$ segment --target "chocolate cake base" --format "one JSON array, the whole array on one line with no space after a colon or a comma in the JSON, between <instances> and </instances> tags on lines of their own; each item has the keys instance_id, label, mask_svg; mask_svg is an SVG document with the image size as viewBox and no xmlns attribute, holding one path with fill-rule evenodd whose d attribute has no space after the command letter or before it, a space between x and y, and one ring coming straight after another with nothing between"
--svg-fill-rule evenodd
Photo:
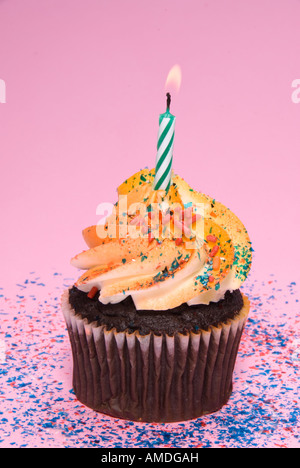
<instances>
[{"instance_id":1,"label":"chocolate cake base","mask_svg":"<svg viewBox=\"0 0 300 468\"><path fill-rule=\"evenodd\" d=\"M99 312L99 302L96 298L87 304L87 300L73 288L65 292L62 299L62 308L68 329L73 355L73 385L76 396L83 404L97 411L111 416L135 421L156 422L172 422L193 419L205 414L217 411L228 401L232 391L232 377L240 340L249 310L249 300L239 292L226 297L222 304L218 303L215 314L220 313L216 321L216 315L210 314L213 320L203 317L204 311L199 311L199 306L193 306L188 310L180 309L155 313L136 311L134 316L130 315L132 306L129 301L122 310L122 302ZM177 330L170 324L176 322ZM155 316L156 329L153 321Z\"/></svg>"},{"instance_id":2,"label":"chocolate cake base","mask_svg":"<svg viewBox=\"0 0 300 468\"><path fill-rule=\"evenodd\" d=\"M227 319L232 319L239 313L243 306L243 298L239 289L232 292L227 291L223 300L216 303L212 302L207 305L196 305L190 306L185 303L173 309L165 310L136 310L134 303L130 296L121 302L116 304L110 304L104 305L99 300L99 291L92 300L83 292L74 287L70 291L69 301L71 306L76 313L80 314L82 318L86 318L89 322L96 321L98 325L105 325L108 330L114 328L119 332L126 331L130 333L137 331L142 335L146 335L151 332L158 335L165 334L172 336L176 333L187 333L192 331L196 333L200 330L207 330L211 326L216 326L220 323L224 323Z\"/></svg>"}]
</instances>

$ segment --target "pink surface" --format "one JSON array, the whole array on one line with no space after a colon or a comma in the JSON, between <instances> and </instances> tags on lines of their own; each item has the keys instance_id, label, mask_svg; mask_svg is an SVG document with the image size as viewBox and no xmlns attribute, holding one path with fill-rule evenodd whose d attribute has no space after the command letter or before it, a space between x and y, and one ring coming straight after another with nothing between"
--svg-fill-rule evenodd
<instances>
[{"instance_id":1,"label":"pink surface","mask_svg":"<svg viewBox=\"0 0 300 468\"><path fill-rule=\"evenodd\" d=\"M1 182L0 186L2 287L5 291L3 313L8 314L6 326L13 327L15 301L20 287L32 272L41 277L58 272L65 278L76 277L77 273L69 265L69 259L84 248L81 229L97 222L96 207L100 202L116 202L116 186L140 168L155 165L158 115L165 110L164 82L170 69L176 63L180 64L183 76L181 91L172 99L172 113L177 116L173 168L195 188L215 197L233 210L244 221L252 239L256 255L251 277L259 282L259 296L265 280L271 273L288 299L290 292L286 285L299 281L300 250L295 246L300 234L299 207L300 104L293 98L292 83L300 78L299 58L300 54L300 1L266 0L237 1L167 0L144 2L136 0L42 0L0 0L0 79L6 83L6 103L0 102L0 138ZM287 311L292 322L299 314L299 302ZM36 292L29 289L26 296L29 316L32 303L28 298ZM270 315L270 323L277 327L278 317ZM52 281L46 282L48 294L52 294Z\"/></svg>"},{"instance_id":2,"label":"pink surface","mask_svg":"<svg viewBox=\"0 0 300 468\"><path fill-rule=\"evenodd\" d=\"M65 287L69 285L71 280L58 272L42 276L32 272L22 283L18 284L14 295L8 295L5 288L0 291L0 316L1 320L0 349L0 447L94 447L111 448L115 447L132 448L204 447L235 448L300 448L300 426L299 383L300 362L299 345L300 341L299 318L295 313L299 307L299 290L294 283L286 284L284 290L272 275L263 282L249 279L246 291L251 301L251 313L243 335L235 369L233 393L228 403L220 411L195 420L171 424L151 424L130 422L104 416L85 407L77 400L72 389L72 361L70 345L65 326L59 306L59 299Z\"/></svg>"}]
</instances>

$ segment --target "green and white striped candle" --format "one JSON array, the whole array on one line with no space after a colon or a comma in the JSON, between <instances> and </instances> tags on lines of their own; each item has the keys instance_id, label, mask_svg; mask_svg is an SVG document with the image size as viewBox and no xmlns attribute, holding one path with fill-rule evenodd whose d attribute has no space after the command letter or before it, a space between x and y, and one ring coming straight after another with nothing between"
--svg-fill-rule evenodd
<instances>
[{"instance_id":1,"label":"green and white striped candle","mask_svg":"<svg viewBox=\"0 0 300 468\"><path fill-rule=\"evenodd\" d=\"M171 181L174 141L175 127L175 122L176 118L170 112L171 95L167 92L167 109L165 113L160 115L159 120L159 128L157 148L156 166L154 184L154 190L163 190L168 191L170 187Z\"/></svg>"}]
</instances>

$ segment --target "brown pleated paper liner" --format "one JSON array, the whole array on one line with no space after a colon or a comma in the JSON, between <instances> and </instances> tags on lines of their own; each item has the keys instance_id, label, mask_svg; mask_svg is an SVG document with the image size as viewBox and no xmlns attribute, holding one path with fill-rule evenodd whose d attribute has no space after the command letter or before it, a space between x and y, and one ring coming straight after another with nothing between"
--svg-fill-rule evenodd
<instances>
[{"instance_id":1,"label":"brown pleated paper liner","mask_svg":"<svg viewBox=\"0 0 300 468\"><path fill-rule=\"evenodd\" d=\"M224 324L194 333L156 336L152 333L143 336L138 333L118 332L114 329L109 330L104 326L98 326L96 322L89 323L74 312L69 303L69 289L62 296L62 309L66 322L71 344L73 359L73 385L76 396L80 402L96 411L115 417L136 421L153 422L175 422L192 419L217 411L228 401L232 391L232 377L239 345L250 307L249 300L243 294L244 306L238 316Z\"/></svg>"}]
</instances>

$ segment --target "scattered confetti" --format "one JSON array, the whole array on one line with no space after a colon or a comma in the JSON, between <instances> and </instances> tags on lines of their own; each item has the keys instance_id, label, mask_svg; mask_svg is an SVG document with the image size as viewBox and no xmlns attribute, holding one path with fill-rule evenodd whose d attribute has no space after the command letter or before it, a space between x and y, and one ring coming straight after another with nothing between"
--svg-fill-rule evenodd
<instances>
[{"instance_id":1,"label":"scattered confetti","mask_svg":"<svg viewBox=\"0 0 300 468\"><path fill-rule=\"evenodd\" d=\"M71 350L65 324L60 308L60 297L64 289L72 284L74 280L56 272L47 278L41 278L32 271L22 283L17 284L12 295L3 286L0 297L0 447L64 447L68 448L79 447L127 448L132 447L156 448L217 447L235 448L244 447L300 447L300 436L299 420L300 413L299 396L300 339L299 320L299 293L295 281L287 285L278 284L272 275L263 282L253 280L251 275L242 289L249 296L252 306L241 344L234 375L234 390L228 404L219 412L191 421L173 424L147 424L115 419L94 412L78 402L72 389L72 363Z\"/></svg>"}]
</instances>

